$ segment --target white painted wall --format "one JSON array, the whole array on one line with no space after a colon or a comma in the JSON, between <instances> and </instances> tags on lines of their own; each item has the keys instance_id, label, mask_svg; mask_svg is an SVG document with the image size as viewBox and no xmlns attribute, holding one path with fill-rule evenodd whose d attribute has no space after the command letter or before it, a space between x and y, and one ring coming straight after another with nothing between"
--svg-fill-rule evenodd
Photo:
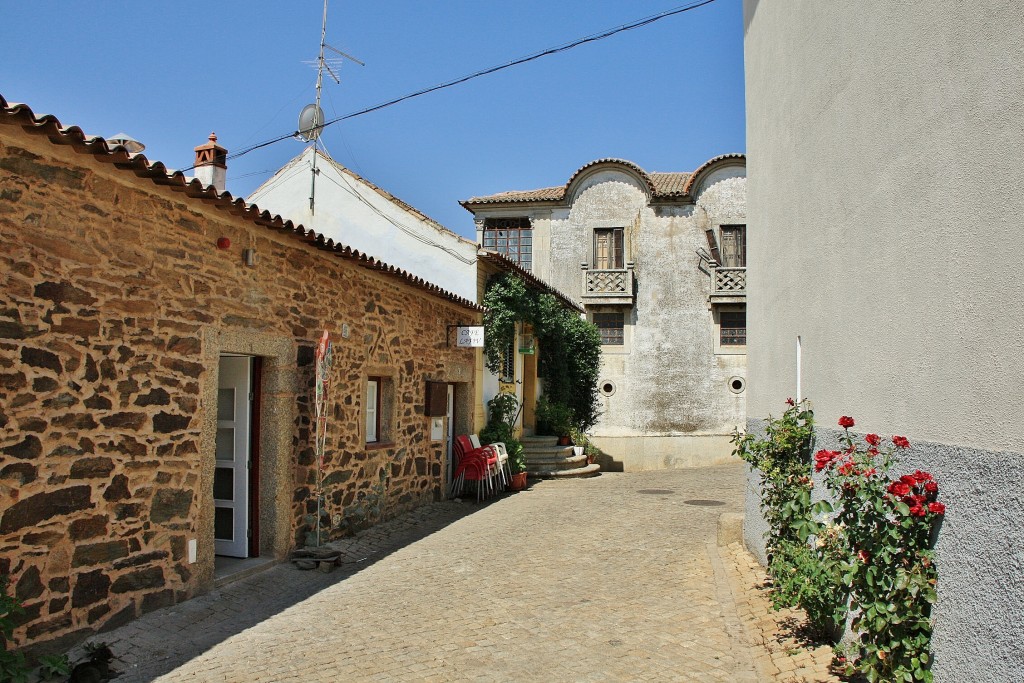
<instances>
[{"instance_id":1,"label":"white painted wall","mask_svg":"<svg viewBox=\"0 0 1024 683\"><path fill-rule=\"evenodd\" d=\"M851 2L746 1L746 71L749 172L748 304L750 388L747 413L757 417L780 412L783 400L795 392L795 338L803 337L803 393L814 401L821 423L833 424L840 415L851 414L873 431L994 450L1024 451L1022 361L1024 354L1024 240L1020 239L1024 203L1024 75L1024 6L1014 1L896 3L886 0Z\"/></svg>"},{"instance_id":2,"label":"white painted wall","mask_svg":"<svg viewBox=\"0 0 1024 683\"><path fill-rule=\"evenodd\" d=\"M476 301L476 244L442 228L385 196L371 185L321 154L317 162L320 173L317 179L314 212L310 212L309 202L313 148L308 148L249 196L247 201L375 258L398 267L471 301Z\"/></svg>"}]
</instances>

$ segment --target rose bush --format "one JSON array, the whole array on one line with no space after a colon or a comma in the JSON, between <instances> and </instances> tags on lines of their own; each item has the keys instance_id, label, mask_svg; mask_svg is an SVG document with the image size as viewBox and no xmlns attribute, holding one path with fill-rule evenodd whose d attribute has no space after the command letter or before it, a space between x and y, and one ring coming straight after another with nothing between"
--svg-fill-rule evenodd
<instances>
[{"instance_id":1,"label":"rose bush","mask_svg":"<svg viewBox=\"0 0 1024 683\"><path fill-rule=\"evenodd\" d=\"M945 505L938 501L939 488L931 474L919 470L893 480L888 476L897 451L911 447L906 437L893 436L891 446L883 447L883 440L878 434L867 434L859 444L849 432L855 421L846 415L838 421L844 431L842 451L820 450L814 455L816 471L825 471L827 483L836 504L821 503L816 511L823 514L834 513L834 521L842 535L848 559L842 563L841 580L850 593L851 628L858 638L856 650L847 661L848 672L859 671L870 681L931 681L930 661L931 611L936 598L937 572L932 548L934 528L945 512Z\"/></svg>"}]
</instances>

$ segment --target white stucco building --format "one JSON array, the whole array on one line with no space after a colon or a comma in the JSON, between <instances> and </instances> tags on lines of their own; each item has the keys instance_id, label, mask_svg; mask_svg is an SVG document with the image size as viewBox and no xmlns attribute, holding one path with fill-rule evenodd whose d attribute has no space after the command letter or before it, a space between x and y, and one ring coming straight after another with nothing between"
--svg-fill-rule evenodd
<instances>
[{"instance_id":1,"label":"white stucco building","mask_svg":"<svg viewBox=\"0 0 1024 683\"><path fill-rule=\"evenodd\" d=\"M322 151L308 147L252 193L246 200L324 235L329 238L410 273L469 300L477 300L476 265L477 245L437 223L414 208L335 161ZM316 157L317 174L314 194L312 182L314 153Z\"/></svg>"},{"instance_id":2,"label":"white stucco building","mask_svg":"<svg viewBox=\"0 0 1024 683\"><path fill-rule=\"evenodd\" d=\"M837 3L745 0L745 45L749 196L749 428L758 430L768 413L779 415L788 396L809 397L817 413L819 447L835 441L840 415L854 416L857 432L907 436L913 446L897 465L900 473L926 469L937 478L946 513L937 544L938 591L932 644L935 682L1020 681L1024 667L1024 505L1020 483L1024 475L1024 429L1021 425L1024 342L1024 244L1019 235L1024 206L1024 29L1024 7L1012 0ZM748 546L764 544L753 528L747 534ZM747 521L757 518L756 503L748 499Z\"/></svg>"},{"instance_id":3,"label":"white stucco building","mask_svg":"<svg viewBox=\"0 0 1024 683\"><path fill-rule=\"evenodd\" d=\"M593 432L595 444L612 457L611 467L632 470L707 464L731 458L730 432L744 423L746 378L745 271L745 156L731 153L711 160L692 173L649 173L631 162L614 159L597 160L582 167L562 186L472 198L461 204L475 215L478 239L484 248L499 251L582 305L603 336L603 360L600 384L603 413Z\"/></svg>"}]
</instances>

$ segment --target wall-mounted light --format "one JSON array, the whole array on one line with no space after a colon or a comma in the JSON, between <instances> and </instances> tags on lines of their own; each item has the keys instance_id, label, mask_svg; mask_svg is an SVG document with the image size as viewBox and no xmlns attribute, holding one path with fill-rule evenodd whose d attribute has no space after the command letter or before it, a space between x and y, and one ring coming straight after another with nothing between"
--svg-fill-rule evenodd
<instances>
[{"instance_id":1,"label":"wall-mounted light","mask_svg":"<svg viewBox=\"0 0 1024 683\"><path fill-rule=\"evenodd\" d=\"M243 257L245 265L249 267L253 267L256 262L256 254L255 249L251 248L243 249Z\"/></svg>"},{"instance_id":2,"label":"wall-mounted light","mask_svg":"<svg viewBox=\"0 0 1024 683\"><path fill-rule=\"evenodd\" d=\"M221 237L217 239L216 245L218 249L225 250L231 247L231 242L229 238L225 237Z\"/></svg>"}]
</instances>

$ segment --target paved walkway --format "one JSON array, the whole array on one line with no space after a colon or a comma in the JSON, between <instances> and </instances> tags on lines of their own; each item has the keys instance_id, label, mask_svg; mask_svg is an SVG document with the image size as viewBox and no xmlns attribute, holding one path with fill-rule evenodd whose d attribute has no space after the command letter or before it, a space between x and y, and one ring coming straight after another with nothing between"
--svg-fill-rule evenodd
<instances>
[{"instance_id":1,"label":"paved walkway","mask_svg":"<svg viewBox=\"0 0 1024 683\"><path fill-rule=\"evenodd\" d=\"M347 561L330 575L281 565L180 605L152 613L102 637L120 657L118 682L152 681L724 681L829 680L822 656L785 641L757 585L764 577L740 545L718 546L719 515L742 511L743 473L741 464L711 468L643 473L611 473L585 480L538 482L530 490L481 505L451 501L430 505L337 544Z\"/></svg>"}]
</instances>

